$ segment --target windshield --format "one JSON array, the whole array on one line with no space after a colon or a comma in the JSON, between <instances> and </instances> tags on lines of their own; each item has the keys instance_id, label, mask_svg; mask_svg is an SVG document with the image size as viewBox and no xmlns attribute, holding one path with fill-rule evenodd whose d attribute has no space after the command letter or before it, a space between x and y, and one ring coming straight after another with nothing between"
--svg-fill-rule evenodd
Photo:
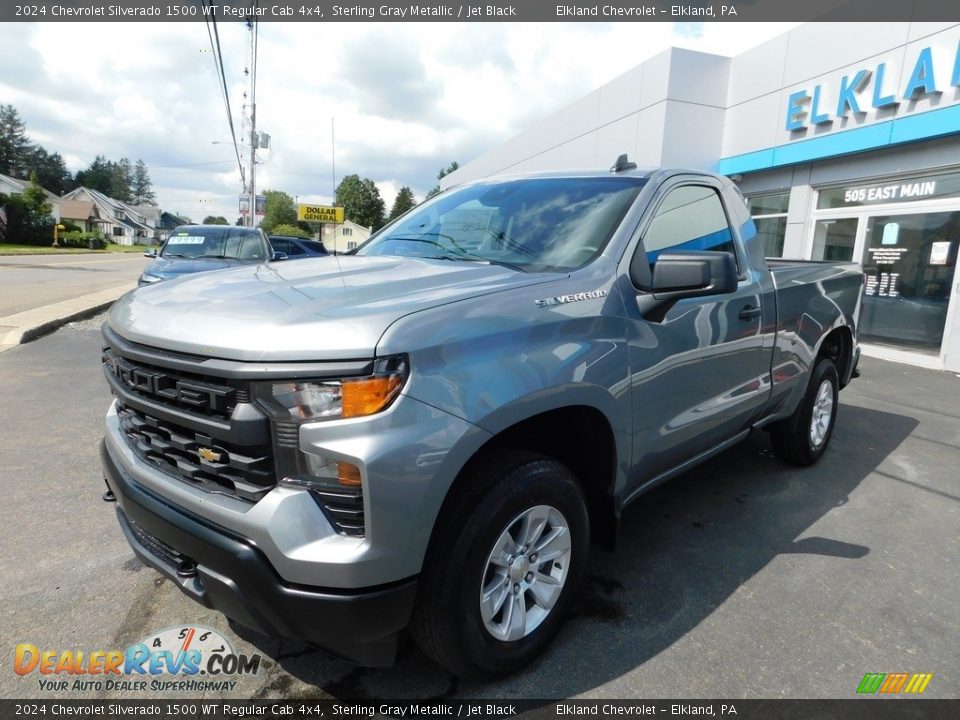
<instances>
[{"instance_id":1,"label":"windshield","mask_svg":"<svg viewBox=\"0 0 960 720\"><path fill-rule=\"evenodd\" d=\"M174 231L159 254L166 258L262 260L267 259L265 250L259 232L255 230L225 227L198 227L194 228L181 228Z\"/></svg>"},{"instance_id":2,"label":"windshield","mask_svg":"<svg viewBox=\"0 0 960 720\"><path fill-rule=\"evenodd\" d=\"M645 182L641 177L602 177L598 178L540 178L476 184L446 193L414 210L397 223L390 226L356 251L357 255L395 255L469 261L482 261L510 266L520 270L570 270L583 266L601 252Z\"/></svg>"}]
</instances>

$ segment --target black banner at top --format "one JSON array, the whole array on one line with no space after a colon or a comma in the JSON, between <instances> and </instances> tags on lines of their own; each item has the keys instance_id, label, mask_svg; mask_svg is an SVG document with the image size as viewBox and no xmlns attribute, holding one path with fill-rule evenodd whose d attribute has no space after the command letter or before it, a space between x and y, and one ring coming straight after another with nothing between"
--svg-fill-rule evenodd
<instances>
[{"instance_id":1,"label":"black banner at top","mask_svg":"<svg viewBox=\"0 0 960 720\"><path fill-rule=\"evenodd\" d=\"M35 0L31 2L0 2L0 22L101 22L105 21L188 22L248 20L279 22L577 22L830 21L858 22L865 21L960 21L960 3L955 0L755 0L690 0L683 2L664 0L609 0L602 2L587 0L491 0L460 2L456 0L379 0L178 0Z\"/></svg>"}]
</instances>

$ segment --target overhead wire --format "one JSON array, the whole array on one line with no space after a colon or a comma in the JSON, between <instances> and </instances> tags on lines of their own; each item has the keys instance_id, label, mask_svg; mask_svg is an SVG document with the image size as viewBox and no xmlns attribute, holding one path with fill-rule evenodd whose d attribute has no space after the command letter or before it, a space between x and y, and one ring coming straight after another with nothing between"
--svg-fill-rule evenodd
<instances>
[{"instance_id":1,"label":"overhead wire","mask_svg":"<svg viewBox=\"0 0 960 720\"><path fill-rule=\"evenodd\" d=\"M204 15L212 51L214 55L215 69L217 73L225 106L229 127L243 186L246 186L245 172L240 155L240 151L229 101L229 95L227 87L218 32L214 13L209 11ZM202 0L205 7L211 6L209 0Z\"/></svg>"}]
</instances>

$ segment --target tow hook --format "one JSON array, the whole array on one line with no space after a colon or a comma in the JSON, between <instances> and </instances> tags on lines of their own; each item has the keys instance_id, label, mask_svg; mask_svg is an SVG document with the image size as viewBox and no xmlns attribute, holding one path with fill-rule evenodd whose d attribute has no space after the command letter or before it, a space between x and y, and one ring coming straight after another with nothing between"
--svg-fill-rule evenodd
<instances>
[{"instance_id":1,"label":"tow hook","mask_svg":"<svg viewBox=\"0 0 960 720\"><path fill-rule=\"evenodd\" d=\"M101 497L104 502L112 503L118 501L115 495L107 484L107 490L103 493ZM103 481L106 483L106 480Z\"/></svg>"},{"instance_id":2,"label":"tow hook","mask_svg":"<svg viewBox=\"0 0 960 720\"><path fill-rule=\"evenodd\" d=\"M178 567L176 572L179 577L184 578L189 578L197 576L197 564L193 561L188 559L184 559L179 562Z\"/></svg>"}]
</instances>

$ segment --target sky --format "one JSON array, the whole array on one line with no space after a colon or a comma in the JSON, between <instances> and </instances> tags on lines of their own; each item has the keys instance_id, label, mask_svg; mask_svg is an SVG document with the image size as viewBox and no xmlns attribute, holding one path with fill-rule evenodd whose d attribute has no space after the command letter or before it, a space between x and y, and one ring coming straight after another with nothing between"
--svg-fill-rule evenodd
<instances>
[{"instance_id":1,"label":"sky","mask_svg":"<svg viewBox=\"0 0 960 720\"><path fill-rule=\"evenodd\" d=\"M330 203L333 183L352 173L375 180L389 210L398 188L409 185L419 201L435 185L438 171L454 160L462 165L670 46L732 56L790 29L796 23L335 23L259 23L256 103L257 129L271 135L272 149L258 151L257 189L281 189L302 202ZM0 102L16 106L32 141L61 154L72 172L85 168L97 155L146 161L161 208L197 221L210 214L236 220L241 181L206 25L197 23L0 23ZM247 101L251 34L243 22L217 22L232 115L239 140L249 138Z\"/></svg>"}]
</instances>

